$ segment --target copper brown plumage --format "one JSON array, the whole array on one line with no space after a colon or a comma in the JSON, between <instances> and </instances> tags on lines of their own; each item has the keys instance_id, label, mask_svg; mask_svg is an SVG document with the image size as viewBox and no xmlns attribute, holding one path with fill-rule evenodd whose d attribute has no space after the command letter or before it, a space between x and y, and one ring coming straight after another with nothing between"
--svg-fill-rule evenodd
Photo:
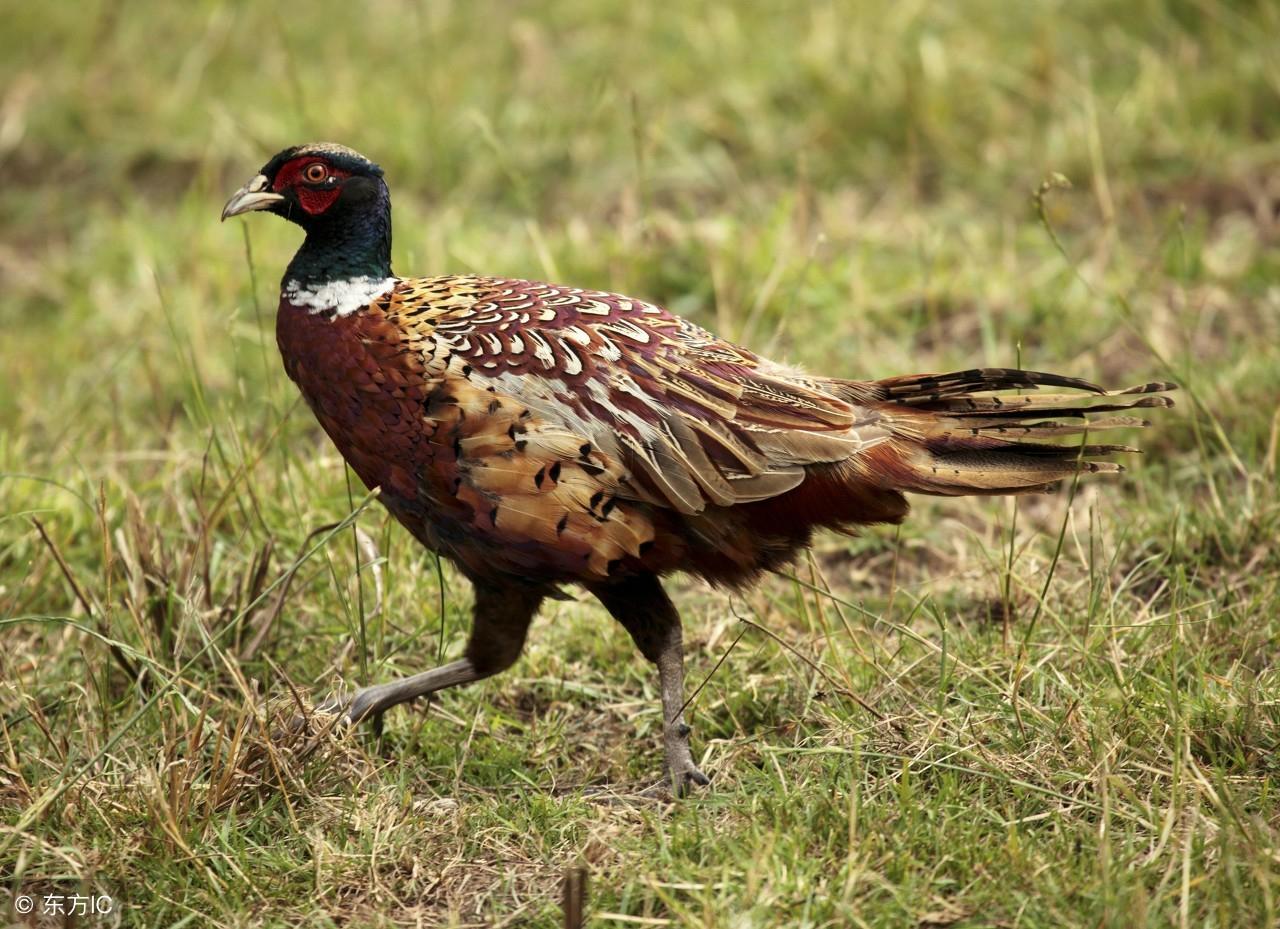
<instances>
[{"instance_id":1,"label":"copper brown plumage","mask_svg":"<svg viewBox=\"0 0 1280 929\"><path fill-rule=\"evenodd\" d=\"M465 658L413 678L364 690L343 708L354 721L431 691L496 673L516 660L539 602L562 584L582 583L626 626L644 655L657 664L662 686L667 774L676 793L707 780L693 763L681 711L683 683L679 617L657 579L678 569L738 587L791 560L818 529L901 521L908 508L903 492L949 495L1038 491L1080 471L1120 470L1097 457L1128 449L1112 445L1067 446L1032 441L1146 424L1122 411L1171 405L1160 382L1111 393L1075 378L1005 368L861 381L811 376L731 344L660 307L616 294L527 281L469 276L393 279L390 268L390 201L379 168L349 149L325 143L285 150L228 203L223 217L256 208L281 213L304 227L308 237L285 275L276 331L286 370L345 459L418 541L454 561L477 588L473 630ZM1040 395L1039 387L1066 388L1079 393Z\"/></svg>"}]
</instances>

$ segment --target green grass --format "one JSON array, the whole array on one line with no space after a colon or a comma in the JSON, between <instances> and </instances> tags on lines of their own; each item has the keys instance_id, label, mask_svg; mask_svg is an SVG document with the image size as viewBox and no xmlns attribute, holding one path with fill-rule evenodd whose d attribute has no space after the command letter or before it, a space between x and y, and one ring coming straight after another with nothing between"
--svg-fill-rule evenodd
<instances>
[{"instance_id":1,"label":"green grass","mask_svg":"<svg viewBox=\"0 0 1280 929\"><path fill-rule=\"evenodd\" d=\"M568 867L589 869L589 926L1264 926L1280 921L1280 506L1276 471L1280 411L1280 12L1273 3L691 3L373 4L10 4L0 48L0 760L0 870L5 894L87 890L112 894L124 925L559 925L559 885ZM271 334L277 277L298 241L297 230L267 218L218 225L221 202L279 147L320 137L347 142L384 163L396 201L395 267L402 273L478 271L616 289L662 303L764 353L851 378L1014 362L1124 385L1158 377L1180 382L1179 404L1138 437L1146 451L1123 477L1024 500L919 500L903 528L821 539L813 556L748 596L729 598L682 579L672 583L685 615L695 748L715 786L681 805L604 805L582 787L642 784L660 764L656 681L623 633L587 598L546 608L524 658L508 675L389 716L387 734L272 746L269 719L292 701L421 669L465 641L470 590L364 498L281 372ZM1042 219L1032 195L1057 171L1074 185L1046 192Z\"/></svg>"}]
</instances>

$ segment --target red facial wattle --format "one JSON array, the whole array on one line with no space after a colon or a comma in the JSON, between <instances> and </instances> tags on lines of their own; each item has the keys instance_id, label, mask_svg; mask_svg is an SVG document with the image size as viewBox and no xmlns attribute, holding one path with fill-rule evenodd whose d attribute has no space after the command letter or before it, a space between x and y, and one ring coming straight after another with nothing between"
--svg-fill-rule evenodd
<instances>
[{"instance_id":1,"label":"red facial wattle","mask_svg":"<svg viewBox=\"0 0 1280 929\"><path fill-rule=\"evenodd\" d=\"M278 193L291 188L295 193L299 204L308 214L317 215L325 212L340 197L341 185L325 186L324 182L316 183L308 180L306 173L311 166L319 164L325 168L326 178L346 179L351 173L332 166L312 156L304 156L285 163L277 172L271 188Z\"/></svg>"},{"instance_id":2,"label":"red facial wattle","mask_svg":"<svg viewBox=\"0 0 1280 929\"><path fill-rule=\"evenodd\" d=\"M299 204L305 211L313 215L317 215L326 211L340 195L341 189L337 187L326 189L314 189L299 185L295 190Z\"/></svg>"}]
</instances>

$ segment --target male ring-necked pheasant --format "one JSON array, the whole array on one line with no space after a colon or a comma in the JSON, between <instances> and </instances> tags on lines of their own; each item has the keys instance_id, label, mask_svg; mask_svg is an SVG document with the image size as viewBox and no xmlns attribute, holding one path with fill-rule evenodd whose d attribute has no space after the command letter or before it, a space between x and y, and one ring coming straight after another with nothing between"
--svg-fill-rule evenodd
<instances>
[{"instance_id":1,"label":"male ring-necked pheasant","mask_svg":"<svg viewBox=\"0 0 1280 929\"><path fill-rule=\"evenodd\" d=\"M1119 465L1094 460L1124 446L1065 446L1028 441L1146 424L1127 415L1091 419L1092 414L1171 405L1162 382L1109 392L1079 379L1029 371L990 368L862 381L808 375L735 346L656 305L611 293L521 280L472 276L400 278L391 274L391 199L380 167L349 148L321 142L281 151L224 206L222 219L256 209L272 212L302 226L307 236L284 274L276 331L286 370L347 462L418 541L453 561L475 586L473 629L463 658L414 676L362 690L342 708L353 723L425 694L493 675L516 661L539 604L563 583L581 583L624 626L660 676L666 773L676 794L708 781L693 761L684 717L681 619L658 579L683 570L721 585L740 587L786 562L809 543L814 529L900 522L909 509L903 492L941 495L1012 494L1040 490L1079 471L1117 471ZM1047 386L1086 393L990 395L994 391Z\"/></svg>"}]
</instances>

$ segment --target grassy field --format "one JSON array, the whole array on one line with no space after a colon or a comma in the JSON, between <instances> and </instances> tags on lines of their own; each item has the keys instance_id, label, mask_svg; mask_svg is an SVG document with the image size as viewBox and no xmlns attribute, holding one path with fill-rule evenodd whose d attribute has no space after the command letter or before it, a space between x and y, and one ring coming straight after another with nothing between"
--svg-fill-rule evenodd
<instances>
[{"instance_id":1,"label":"grassy field","mask_svg":"<svg viewBox=\"0 0 1280 929\"><path fill-rule=\"evenodd\" d=\"M115 913L80 925L558 926L565 870L588 869L590 927L1272 926L1280 919L1280 496L1277 492L1280 367L1280 6L1262 2L683 3L564 2L190 4L102 2L5 5L0 70L0 916L19 894L108 893ZM395 266L400 273L484 272L614 289L658 301L764 353L851 378L1013 363L1124 384L1176 379L1179 407L1157 416L1127 474L1024 500L920 500L902 529L821 539L812 556L747 596L728 597L679 578L671 584L685 615L695 752L714 787L681 804L601 802L584 787L642 785L660 764L657 681L623 632L587 597L545 609L524 658L507 675L388 716L386 732L273 746L270 720L299 700L425 668L465 641L470 589L367 500L280 370L272 330L278 277L300 236L274 219L217 223L222 201L280 147L317 138L344 141L383 163L396 201Z\"/></svg>"}]
</instances>

